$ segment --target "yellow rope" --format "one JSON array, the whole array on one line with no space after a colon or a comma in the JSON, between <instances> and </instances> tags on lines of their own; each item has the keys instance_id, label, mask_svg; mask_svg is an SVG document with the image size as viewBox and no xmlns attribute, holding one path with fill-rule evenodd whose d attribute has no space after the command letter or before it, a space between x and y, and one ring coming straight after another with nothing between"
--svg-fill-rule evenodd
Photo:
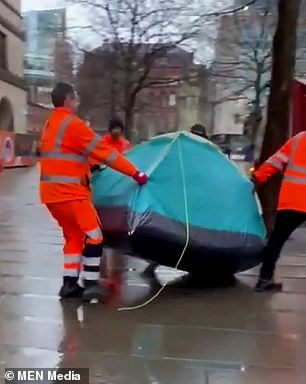
<instances>
[{"instance_id":1,"label":"yellow rope","mask_svg":"<svg viewBox=\"0 0 306 384\"><path fill-rule=\"evenodd\" d=\"M187 195L186 180L184 167L183 163L183 159L180 141L178 140L179 155L182 178L183 193L186 227L186 239L184 247L176 265L175 264L175 269L178 268L184 256L186 251L189 244L190 236L189 219L188 206ZM128 311L135 310L143 308L153 302L162 292L166 288L167 284L166 282L159 290L156 294L155 294L149 299L142 304L130 307L126 307L118 308L119 311Z\"/></svg>"}]
</instances>

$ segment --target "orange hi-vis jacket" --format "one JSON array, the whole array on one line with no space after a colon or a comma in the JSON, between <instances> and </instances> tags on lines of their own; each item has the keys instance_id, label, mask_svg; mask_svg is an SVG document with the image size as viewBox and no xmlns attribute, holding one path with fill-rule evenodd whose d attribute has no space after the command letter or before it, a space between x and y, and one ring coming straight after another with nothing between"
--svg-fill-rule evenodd
<instances>
[{"instance_id":1,"label":"orange hi-vis jacket","mask_svg":"<svg viewBox=\"0 0 306 384\"><path fill-rule=\"evenodd\" d=\"M283 177L278 204L278 210L294 210L304 212L306 212L306 132L302 132L292 138L262 165L258 170L254 172L253 176L256 182L260 183L264 182L275 173L279 172L283 172Z\"/></svg>"},{"instance_id":2,"label":"orange hi-vis jacket","mask_svg":"<svg viewBox=\"0 0 306 384\"><path fill-rule=\"evenodd\" d=\"M88 183L89 166L98 163L104 163L116 170L128 176L134 176L137 171L133 165L116 151L104 143L101 137L92 130L81 120L74 115L66 108L55 108L52 112L47 122L43 131L40 143L40 194L41 202L45 204L87 199L91 199Z\"/></svg>"},{"instance_id":3,"label":"orange hi-vis jacket","mask_svg":"<svg viewBox=\"0 0 306 384\"><path fill-rule=\"evenodd\" d=\"M113 140L110 134L106 134L103 138L104 143L115 149L120 153L122 153L130 149L130 142L122 137L120 137L116 140Z\"/></svg>"}]
</instances>

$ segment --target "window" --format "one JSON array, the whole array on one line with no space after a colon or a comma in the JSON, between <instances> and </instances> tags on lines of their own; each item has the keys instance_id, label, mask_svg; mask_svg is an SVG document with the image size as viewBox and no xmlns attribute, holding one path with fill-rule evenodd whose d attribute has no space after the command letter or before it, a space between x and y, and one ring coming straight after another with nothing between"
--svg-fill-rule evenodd
<instances>
[{"instance_id":1,"label":"window","mask_svg":"<svg viewBox=\"0 0 306 384\"><path fill-rule=\"evenodd\" d=\"M161 57L163 58L159 58L158 61L159 65L164 66L166 66L168 64L168 60L167 57Z\"/></svg>"},{"instance_id":2,"label":"window","mask_svg":"<svg viewBox=\"0 0 306 384\"><path fill-rule=\"evenodd\" d=\"M167 102L167 96L166 94L162 94L160 95L161 101L161 106L163 107L167 107L168 103Z\"/></svg>"},{"instance_id":3,"label":"window","mask_svg":"<svg viewBox=\"0 0 306 384\"><path fill-rule=\"evenodd\" d=\"M5 69L7 69L7 42L6 35L0 31L0 68Z\"/></svg>"},{"instance_id":4,"label":"window","mask_svg":"<svg viewBox=\"0 0 306 384\"><path fill-rule=\"evenodd\" d=\"M172 114L168 116L169 127L169 131L173 131L177 130L177 122L176 115L174 114Z\"/></svg>"},{"instance_id":5,"label":"window","mask_svg":"<svg viewBox=\"0 0 306 384\"><path fill-rule=\"evenodd\" d=\"M195 97L191 96L187 96L186 100L186 104L187 108L195 108L195 101L196 103Z\"/></svg>"},{"instance_id":6,"label":"window","mask_svg":"<svg viewBox=\"0 0 306 384\"><path fill-rule=\"evenodd\" d=\"M169 106L175 106L176 104L176 94L170 94L169 97Z\"/></svg>"}]
</instances>

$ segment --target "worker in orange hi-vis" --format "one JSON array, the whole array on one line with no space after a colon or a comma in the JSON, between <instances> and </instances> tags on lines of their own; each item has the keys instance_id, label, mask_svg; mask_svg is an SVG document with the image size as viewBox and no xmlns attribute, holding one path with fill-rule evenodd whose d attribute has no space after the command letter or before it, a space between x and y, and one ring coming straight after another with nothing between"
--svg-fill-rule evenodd
<instances>
[{"instance_id":1,"label":"worker in orange hi-vis","mask_svg":"<svg viewBox=\"0 0 306 384\"><path fill-rule=\"evenodd\" d=\"M84 301L101 300L107 293L99 286L99 268L103 250L103 238L96 212L91 202L91 195L89 185L89 168L91 164L103 163L127 176L132 177L141 186L147 182L147 176L136 169L134 165L117 152L105 144L99 136L75 115L78 105L78 99L73 87L64 83L58 83L52 91L52 102L55 107L50 116L43 131L40 143L40 195L41 201L47 208L62 230L65 242L63 250L64 256L63 284L59 294L61 298L82 297Z\"/></svg>"},{"instance_id":2,"label":"worker in orange hi-vis","mask_svg":"<svg viewBox=\"0 0 306 384\"><path fill-rule=\"evenodd\" d=\"M110 146L115 149L120 153L122 153L130 149L130 142L123 137L124 126L123 122L119 119L118 118L114 118L109 121L109 128L108 126L109 133L107 134L103 137L103 141Z\"/></svg>"},{"instance_id":3,"label":"worker in orange hi-vis","mask_svg":"<svg viewBox=\"0 0 306 384\"><path fill-rule=\"evenodd\" d=\"M260 276L255 288L256 291L261 292L273 289L276 285L273 280L274 272L276 264L283 246L293 231L306 221L306 132L301 132L286 142L281 148L253 173L252 178L255 184L263 183L276 173L282 172L283 176L279 197L276 217L273 230L262 255L262 266L260 272Z\"/></svg>"}]
</instances>

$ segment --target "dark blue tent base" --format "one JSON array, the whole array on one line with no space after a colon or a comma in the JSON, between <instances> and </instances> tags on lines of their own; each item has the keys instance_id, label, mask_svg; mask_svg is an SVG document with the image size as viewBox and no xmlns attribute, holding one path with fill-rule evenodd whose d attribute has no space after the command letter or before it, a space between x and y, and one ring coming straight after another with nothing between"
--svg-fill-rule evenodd
<instances>
[{"instance_id":1,"label":"dark blue tent base","mask_svg":"<svg viewBox=\"0 0 306 384\"><path fill-rule=\"evenodd\" d=\"M145 216L129 215L126 208L108 208L98 210L103 227L108 229L103 231L106 244L116 248L120 248L124 251L153 262L170 267L175 267L182 253L187 240L186 233L186 226L152 213ZM263 244L262 239L255 236L232 233L219 232L191 227L188 245L180 264L179 269L189 272L196 276L219 277L232 275L238 272L244 271L254 267L259 264ZM133 217L133 221L137 223L135 231L128 237L128 230L127 217Z\"/></svg>"}]
</instances>

